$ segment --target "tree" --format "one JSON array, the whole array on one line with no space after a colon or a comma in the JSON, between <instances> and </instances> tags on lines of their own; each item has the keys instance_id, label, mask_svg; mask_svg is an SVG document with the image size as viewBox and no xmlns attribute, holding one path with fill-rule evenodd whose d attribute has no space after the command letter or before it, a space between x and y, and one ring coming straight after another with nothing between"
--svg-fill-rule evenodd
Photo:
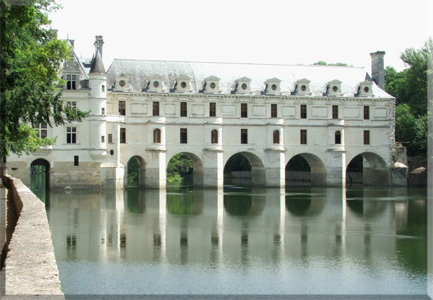
<instances>
[{"instance_id":1,"label":"tree","mask_svg":"<svg viewBox=\"0 0 433 300\"><path fill-rule=\"evenodd\" d=\"M52 145L56 139L42 138L38 137L33 127L37 124L42 123L56 126L75 121L80 121L88 114L74 109L62 101L61 92L56 87L61 83L58 75L60 64L69 57L70 50L65 42L57 39L55 31L49 27L50 21L47 16L48 12L59 8L54 0L22 0L18 1L8 0L2 0L0 5L0 159L12 153L19 154L33 152L39 150L41 146Z\"/></svg>"},{"instance_id":2,"label":"tree","mask_svg":"<svg viewBox=\"0 0 433 300\"><path fill-rule=\"evenodd\" d=\"M328 64L327 62L323 61L317 61L319 62L316 62L312 65L317 65L332 66L349 66L345 63L338 62L336 63L332 63Z\"/></svg>"}]
</instances>

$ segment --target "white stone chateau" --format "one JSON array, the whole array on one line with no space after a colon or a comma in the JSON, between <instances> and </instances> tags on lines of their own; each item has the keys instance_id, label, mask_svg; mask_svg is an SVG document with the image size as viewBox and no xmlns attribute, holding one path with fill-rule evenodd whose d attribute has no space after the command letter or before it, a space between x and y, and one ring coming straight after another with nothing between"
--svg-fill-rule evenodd
<instances>
[{"instance_id":1,"label":"white stone chateau","mask_svg":"<svg viewBox=\"0 0 433 300\"><path fill-rule=\"evenodd\" d=\"M41 136L57 137L56 145L30 155L7 157L8 174L22 179L24 183L29 184L31 164L41 164L47 166L50 189L68 188L123 189L126 185L127 163L133 156L140 162L139 185L148 188L162 188L166 186L166 168L171 158L178 153L185 153L194 163L194 185L204 187L223 187L225 163L234 155L240 153L248 159L252 167L252 179L255 186L284 187L286 182L286 166L293 157L300 155L309 163L311 170L311 184L325 186L345 186L347 166L356 156L363 155L363 184L397 185L394 169L394 116L395 100L384 91L384 52L371 53L372 61L371 77L363 68L350 67L246 64L134 60L115 59L107 71L102 63L103 47L103 36L96 36L93 60L82 60L73 52L70 60L65 62L61 71L65 82L63 97L70 105L84 111L90 111L90 116L82 122L51 128L41 123L37 129Z\"/></svg>"}]
</instances>

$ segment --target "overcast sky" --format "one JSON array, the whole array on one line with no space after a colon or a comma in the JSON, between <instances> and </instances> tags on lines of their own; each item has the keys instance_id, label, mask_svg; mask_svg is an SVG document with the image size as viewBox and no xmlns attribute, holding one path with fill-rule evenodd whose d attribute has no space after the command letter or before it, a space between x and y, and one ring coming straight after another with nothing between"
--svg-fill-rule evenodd
<instances>
[{"instance_id":1,"label":"overcast sky","mask_svg":"<svg viewBox=\"0 0 433 300\"><path fill-rule=\"evenodd\" d=\"M109 66L114 58L161 60L287 64L311 64L321 60L330 63L342 62L370 70L370 53L379 50L386 51L385 64L400 70L405 68L399 57L406 48L421 48L429 37L433 35L433 0L366 0L360 1L350 0L269 0L263 1L239 0L58 0L64 8L51 14L52 27L58 29L59 38L75 40L76 53L83 57L91 57L94 51L93 43L96 35L103 35L105 43L103 56L105 67Z\"/></svg>"}]
</instances>

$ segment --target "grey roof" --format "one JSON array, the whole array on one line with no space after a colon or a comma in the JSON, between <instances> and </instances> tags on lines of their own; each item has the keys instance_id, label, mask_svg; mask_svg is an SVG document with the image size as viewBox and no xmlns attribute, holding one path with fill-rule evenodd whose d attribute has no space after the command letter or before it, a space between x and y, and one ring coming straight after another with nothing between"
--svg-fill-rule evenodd
<instances>
[{"instance_id":1,"label":"grey roof","mask_svg":"<svg viewBox=\"0 0 433 300\"><path fill-rule=\"evenodd\" d=\"M230 94L233 90L237 80L244 77L251 78L250 87L252 94L260 95L265 88L265 82L270 79L281 79L280 88L282 93L288 95L294 90L295 83L304 77L310 81L311 96L321 96L326 91L327 83L337 79L342 82L341 89L344 96L352 96L356 94L359 83L370 77L364 68L336 66L320 66L259 64L237 63L188 62L172 61L133 60L125 59L115 59L107 71L107 86L113 86L117 76L124 74L128 78L133 91L141 91L145 86L148 78L157 74L163 78L163 87L167 92L174 86L176 79L181 76L187 76L191 78L191 88L194 93L198 93L202 88L206 78L213 76L220 78L219 86L222 94ZM375 98L392 98L392 97L373 83L373 93Z\"/></svg>"},{"instance_id":2,"label":"grey roof","mask_svg":"<svg viewBox=\"0 0 433 300\"><path fill-rule=\"evenodd\" d=\"M104 73L106 72L103 64L102 58L99 51L96 51L96 54L94 60L93 60L91 68L89 74L92 73Z\"/></svg>"}]
</instances>

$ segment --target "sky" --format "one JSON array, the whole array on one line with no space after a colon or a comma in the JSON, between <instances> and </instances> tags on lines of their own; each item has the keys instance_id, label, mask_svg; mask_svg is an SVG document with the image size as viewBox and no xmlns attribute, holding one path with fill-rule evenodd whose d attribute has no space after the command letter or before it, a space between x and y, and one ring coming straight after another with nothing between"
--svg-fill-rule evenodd
<instances>
[{"instance_id":1,"label":"sky","mask_svg":"<svg viewBox=\"0 0 433 300\"><path fill-rule=\"evenodd\" d=\"M433 37L433 0L365 0L361 1L347 0L268 0L264 1L246 0L57 0L64 8L50 14L53 28L58 29L58 38L75 40L75 49L78 56L91 57L94 52L93 43L96 35L102 35L104 39L103 61L107 69L114 58L156 60L223 62L308 65L320 61L331 63L341 62L358 67L371 68L370 52L386 51L385 65L401 70L405 67L400 58L401 53L408 48L420 49L429 37Z\"/></svg>"}]
</instances>

